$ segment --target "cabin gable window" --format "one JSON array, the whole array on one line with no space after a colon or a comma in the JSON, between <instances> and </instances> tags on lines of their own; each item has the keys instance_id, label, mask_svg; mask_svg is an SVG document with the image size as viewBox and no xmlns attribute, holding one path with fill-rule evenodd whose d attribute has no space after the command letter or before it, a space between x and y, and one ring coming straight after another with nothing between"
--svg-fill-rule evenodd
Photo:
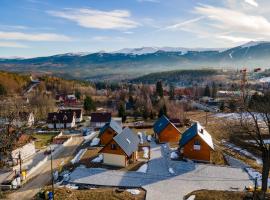
<instances>
[{"instance_id":1,"label":"cabin gable window","mask_svg":"<svg viewBox=\"0 0 270 200\"><path fill-rule=\"evenodd\" d=\"M117 149L116 144L111 144L111 150L116 150Z\"/></svg>"},{"instance_id":2,"label":"cabin gable window","mask_svg":"<svg viewBox=\"0 0 270 200\"><path fill-rule=\"evenodd\" d=\"M201 150L201 145L199 140L195 140L194 142L193 149L197 151Z\"/></svg>"}]
</instances>

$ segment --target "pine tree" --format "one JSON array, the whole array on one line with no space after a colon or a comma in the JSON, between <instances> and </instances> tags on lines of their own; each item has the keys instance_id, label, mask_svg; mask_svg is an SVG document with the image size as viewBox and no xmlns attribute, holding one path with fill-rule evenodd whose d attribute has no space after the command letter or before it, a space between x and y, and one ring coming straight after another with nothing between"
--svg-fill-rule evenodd
<instances>
[{"instance_id":1,"label":"pine tree","mask_svg":"<svg viewBox=\"0 0 270 200\"><path fill-rule=\"evenodd\" d=\"M206 85L204 92L204 96L210 97L210 89L209 85Z\"/></svg>"},{"instance_id":2,"label":"pine tree","mask_svg":"<svg viewBox=\"0 0 270 200\"><path fill-rule=\"evenodd\" d=\"M84 110L87 111L94 111L96 108L95 103L90 96L86 96L86 98L84 100Z\"/></svg>"},{"instance_id":3,"label":"pine tree","mask_svg":"<svg viewBox=\"0 0 270 200\"><path fill-rule=\"evenodd\" d=\"M215 83L214 81L212 84L212 96L211 94L212 98L216 98L217 92L217 87Z\"/></svg>"},{"instance_id":4,"label":"pine tree","mask_svg":"<svg viewBox=\"0 0 270 200\"><path fill-rule=\"evenodd\" d=\"M163 97L163 88L161 80L160 82L159 80L156 84L156 92L159 97Z\"/></svg>"},{"instance_id":5,"label":"pine tree","mask_svg":"<svg viewBox=\"0 0 270 200\"><path fill-rule=\"evenodd\" d=\"M169 99L172 100L174 100L175 96L175 89L173 85L170 85L169 95Z\"/></svg>"},{"instance_id":6,"label":"pine tree","mask_svg":"<svg viewBox=\"0 0 270 200\"><path fill-rule=\"evenodd\" d=\"M126 119L126 111L124 106L125 105L121 103L119 106L118 111L118 116L122 118L122 122L124 122Z\"/></svg>"}]
</instances>

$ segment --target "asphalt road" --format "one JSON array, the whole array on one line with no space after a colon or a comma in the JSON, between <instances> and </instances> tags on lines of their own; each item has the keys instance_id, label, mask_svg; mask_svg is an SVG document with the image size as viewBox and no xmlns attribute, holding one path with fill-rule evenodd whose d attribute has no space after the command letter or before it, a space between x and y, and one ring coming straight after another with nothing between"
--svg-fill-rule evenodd
<instances>
[{"instance_id":1,"label":"asphalt road","mask_svg":"<svg viewBox=\"0 0 270 200\"><path fill-rule=\"evenodd\" d=\"M21 188L8 195L8 199L12 199L13 200L18 198L23 200L32 199L36 193L38 193L40 189L44 187L51 179L51 163L49 159L48 161L38 169L29 177L30 181L29 181ZM53 168L56 169L58 168L73 157L73 155L76 150L80 145L82 143L83 139L82 137L73 137L72 141L59 152L53 159Z\"/></svg>"}]
</instances>

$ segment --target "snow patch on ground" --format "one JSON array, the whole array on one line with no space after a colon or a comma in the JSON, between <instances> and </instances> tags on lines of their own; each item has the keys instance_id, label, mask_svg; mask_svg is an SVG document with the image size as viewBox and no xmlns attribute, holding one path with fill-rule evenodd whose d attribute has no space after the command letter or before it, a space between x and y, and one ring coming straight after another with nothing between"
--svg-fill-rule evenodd
<instances>
[{"instance_id":1,"label":"snow patch on ground","mask_svg":"<svg viewBox=\"0 0 270 200\"><path fill-rule=\"evenodd\" d=\"M142 173L146 173L147 171L148 165L146 164L143 165L136 171Z\"/></svg>"},{"instance_id":2,"label":"snow patch on ground","mask_svg":"<svg viewBox=\"0 0 270 200\"><path fill-rule=\"evenodd\" d=\"M144 153L143 157L147 159L149 159L149 149L150 148L146 147L141 148L143 149Z\"/></svg>"},{"instance_id":3,"label":"snow patch on ground","mask_svg":"<svg viewBox=\"0 0 270 200\"><path fill-rule=\"evenodd\" d=\"M84 137L84 144L92 140L92 139L96 134L96 132L91 132L89 135L85 136Z\"/></svg>"},{"instance_id":4,"label":"snow patch on ground","mask_svg":"<svg viewBox=\"0 0 270 200\"><path fill-rule=\"evenodd\" d=\"M97 146L99 144L100 140L100 138L94 138L91 143L90 146Z\"/></svg>"},{"instance_id":5,"label":"snow patch on ground","mask_svg":"<svg viewBox=\"0 0 270 200\"><path fill-rule=\"evenodd\" d=\"M259 186L261 186L262 182L262 177L261 173L257 172L255 169L251 168L246 168L247 171L250 177L255 180L257 177L258 185ZM270 184L270 180L268 177L268 187Z\"/></svg>"},{"instance_id":6,"label":"snow patch on ground","mask_svg":"<svg viewBox=\"0 0 270 200\"><path fill-rule=\"evenodd\" d=\"M179 157L178 153L176 152L171 152L170 157L172 159L178 159Z\"/></svg>"},{"instance_id":7,"label":"snow patch on ground","mask_svg":"<svg viewBox=\"0 0 270 200\"><path fill-rule=\"evenodd\" d=\"M138 135L140 140L140 144L143 144L144 143L143 138L143 133L139 132L138 131Z\"/></svg>"},{"instance_id":8,"label":"snow patch on ground","mask_svg":"<svg viewBox=\"0 0 270 200\"><path fill-rule=\"evenodd\" d=\"M148 135L147 138L148 141L151 141L152 140L152 136L150 135Z\"/></svg>"},{"instance_id":9,"label":"snow patch on ground","mask_svg":"<svg viewBox=\"0 0 270 200\"><path fill-rule=\"evenodd\" d=\"M196 195L195 197L195 195L191 195L187 200L195 200Z\"/></svg>"},{"instance_id":10,"label":"snow patch on ground","mask_svg":"<svg viewBox=\"0 0 270 200\"><path fill-rule=\"evenodd\" d=\"M132 195L136 195L140 194L140 190L134 189L127 189L126 191L132 194Z\"/></svg>"},{"instance_id":11,"label":"snow patch on ground","mask_svg":"<svg viewBox=\"0 0 270 200\"><path fill-rule=\"evenodd\" d=\"M169 168L169 170L168 170L170 174L175 174L174 170L172 169L174 168Z\"/></svg>"},{"instance_id":12,"label":"snow patch on ground","mask_svg":"<svg viewBox=\"0 0 270 200\"><path fill-rule=\"evenodd\" d=\"M103 156L101 153L98 157L95 158L90 162L99 163L103 161Z\"/></svg>"},{"instance_id":13,"label":"snow patch on ground","mask_svg":"<svg viewBox=\"0 0 270 200\"><path fill-rule=\"evenodd\" d=\"M223 145L224 145L230 148L231 149L236 150L234 151L238 152L243 155L255 160L257 163L257 164L261 165L262 164L262 160L256 156L246 150L239 147L233 144L228 142L222 141Z\"/></svg>"},{"instance_id":14,"label":"snow patch on ground","mask_svg":"<svg viewBox=\"0 0 270 200\"><path fill-rule=\"evenodd\" d=\"M74 164L78 162L79 162L79 161L84 154L87 150L88 149L80 149L80 150L76 155L71 161L72 164Z\"/></svg>"}]
</instances>

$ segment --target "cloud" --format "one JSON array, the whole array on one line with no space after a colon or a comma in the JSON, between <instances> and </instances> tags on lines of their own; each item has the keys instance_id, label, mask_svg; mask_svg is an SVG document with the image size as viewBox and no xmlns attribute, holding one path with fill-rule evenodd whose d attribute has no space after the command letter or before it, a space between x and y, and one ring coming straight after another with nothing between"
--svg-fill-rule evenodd
<instances>
[{"instance_id":1,"label":"cloud","mask_svg":"<svg viewBox=\"0 0 270 200\"><path fill-rule=\"evenodd\" d=\"M202 17L199 17L192 19L184 21L183 22L168 26L161 30L175 30L181 28L185 26L199 21L205 18L205 16L200 16Z\"/></svg>"},{"instance_id":2,"label":"cloud","mask_svg":"<svg viewBox=\"0 0 270 200\"><path fill-rule=\"evenodd\" d=\"M242 33L249 34L258 34L270 36L270 23L265 17L258 15L249 15L242 12L237 11L224 8L216 7L206 5L202 5L195 8L195 12L206 17L213 22L211 26L221 29L229 31Z\"/></svg>"},{"instance_id":3,"label":"cloud","mask_svg":"<svg viewBox=\"0 0 270 200\"><path fill-rule=\"evenodd\" d=\"M252 6L257 7L259 6L257 2L254 0L246 0L244 1Z\"/></svg>"},{"instance_id":4,"label":"cloud","mask_svg":"<svg viewBox=\"0 0 270 200\"><path fill-rule=\"evenodd\" d=\"M217 38L224 39L231 42L236 43L248 42L253 41L258 41L261 39L259 38L254 38L256 39L252 38L242 37L233 36L223 35L219 35L221 36L217 36Z\"/></svg>"},{"instance_id":5,"label":"cloud","mask_svg":"<svg viewBox=\"0 0 270 200\"><path fill-rule=\"evenodd\" d=\"M0 41L0 47L4 47L15 48L27 48L29 47L23 44L14 42L10 42Z\"/></svg>"},{"instance_id":6,"label":"cloud","mask_svg":"<svg viewBox=\"0 0 270 200\"><path fill-rule=\"evenodd\" d=\"M72 39L67 36L59 34L47 33L39 33L35 34L19 32L8 32L0 31L0 39L7 40L14 40L31 41L69 41Z\"/></svg>"},{"instance_id":7,"label":"cloud","mask_svg":"<svg viewBox=\"0 0 270 200\"><path fill-rule=\"evenodd\" d=\"M65 9L61 11L48 11L49 14L53 16L58 17L69 20L75 22L80 26L87 28L104 29L109 29L122 30L135 28L139 26L139 23L138 23L134 21L130 18L131 16L130 12L126 10L120 10L104 11L91 9L87 9L83 8L84 9Z\"/></svg>"}]
</instances>

